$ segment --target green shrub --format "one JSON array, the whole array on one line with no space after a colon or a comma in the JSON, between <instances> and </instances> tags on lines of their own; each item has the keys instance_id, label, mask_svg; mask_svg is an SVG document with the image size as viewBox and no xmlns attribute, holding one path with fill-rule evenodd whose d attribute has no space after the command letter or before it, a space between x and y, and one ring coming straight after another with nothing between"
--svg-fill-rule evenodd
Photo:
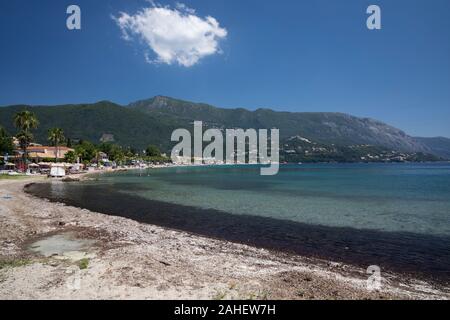
<instances>
[{"instance_id":1,"label":"green shrub","mask_svg":"<svg viewBox=\"0 0 450 320\"><path fill-rule=\"evenodd\" d=\"M81 259L78 263L78 265L81 271L82 270L87 269L89 265L89 260L88 258L85 258Z\"/></svg>"}]
</instances>

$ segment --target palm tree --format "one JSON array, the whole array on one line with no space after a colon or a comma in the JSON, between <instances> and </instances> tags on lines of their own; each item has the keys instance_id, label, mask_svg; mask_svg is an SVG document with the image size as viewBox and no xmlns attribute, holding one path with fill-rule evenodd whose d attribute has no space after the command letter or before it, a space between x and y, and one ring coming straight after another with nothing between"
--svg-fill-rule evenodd
<instances>
[{"instance_id":1,"label":"palm tree","mask_svg":"<svg viewBox=\"0 0 450 320\"><path fill-rule=\"evenodd\" d=\"M22 131L18 133L16 137L18 140L20 146L23 151L23 152L22 156L24 165L26 166L27 162L27 149L30 144L33 140L33 136L31 133L23 131ZM25 170L27 169L25 166Z\"/></svg>"},{"instance_id":2,"label":"palm tree","mask_svg":"<svg viewBox=\"0 0 450 320\"><path fill-rule=\"evenodd\" d=\"M18 128L25 132L29 132L31 129L35 129L39 126L39 122L36 116L33 112L29 111L25 110L27 111L22 111L15 114L14 119L14 125Z\"/></svg>"},{"instance_id":3,"label":"palm tree","mask_svg":"<svg viewBox=\"0 0 450 320\"><path fill-rule=\"evenodd\" d=\"M17 137L19 140L20 145L23 151L23 159L26 170L27 162L27 149L33 139L33 136L30 131L37 128L39 124L39 122L36 116L33 112L25 111L27 110L16 113L14 116L14 123L15 127L19 129L20 131Z\"/></svg>"},{"instance_id":4,"label":"palm tree","mask_svg":"<svg viewBox=\"0 0 450 320\"><path fill-rule=\"evenodd\" d=\"M59 161L58 160L59 148L60 143L61 143L65 141L64 133L62 129L60 128L53 128L48 131L48 140L52 142L52 143L55 147L55 162Z\"/></svg>"}]
</instances>

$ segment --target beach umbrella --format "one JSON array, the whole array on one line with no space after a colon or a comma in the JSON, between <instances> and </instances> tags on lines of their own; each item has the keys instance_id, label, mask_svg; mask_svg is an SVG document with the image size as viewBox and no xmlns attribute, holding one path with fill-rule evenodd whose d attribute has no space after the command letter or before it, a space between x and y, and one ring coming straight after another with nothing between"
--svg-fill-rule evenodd
<instances>
[{"instance_id":1,"label":"beach umbrella","mask_svg":"<svg viewBox=\"0 0 450 320\"><path fill-rule=\"evenodd\" d=\"M51 167L64 167L64 164L62 163L53 163L52 162Z\"/></svg>"}]
</instances>

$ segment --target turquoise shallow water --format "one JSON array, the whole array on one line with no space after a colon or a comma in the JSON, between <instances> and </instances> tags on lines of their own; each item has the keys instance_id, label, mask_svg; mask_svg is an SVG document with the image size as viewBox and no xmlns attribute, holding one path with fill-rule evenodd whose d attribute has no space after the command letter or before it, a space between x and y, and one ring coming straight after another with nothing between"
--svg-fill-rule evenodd
<instances>
[{"instance_id":1,"label":"turquoise shallow water","mask_svg":"<svg viewBox=\"0 0 450 320\"><path fill-rule=\"evenodd\" d=\"M278 176L260 176L258 166L190 167L135 171L99 175L98 180L79 183L52 183L30 185L27 190L38 196L103 213L126 217L142 222L275 250L344 262L362 266L376 265L389 270L408 273L450 284L450 163L440 164L356 164L290 165L282 166Z\"/></svg>"},{"instance_id":2,"label":"turquoise shallow water","mask_svg":"<svg viewBox=\"0 0 450 320\"><path fill-rule=\"evenodd\" d=\"M149 199L204 208L221 210L234 214L246 214L319 225L388 231L405 231L417 233L450 235L450 164L350 164L352 165L287 165L282 167L279 174L275 176L260 176L258 167L216 167L172 168L103 176L99 182L116 185L130 184L143 185L142 190L119 188L120 192L128 193Z\"/></svg>"}]
</instances>

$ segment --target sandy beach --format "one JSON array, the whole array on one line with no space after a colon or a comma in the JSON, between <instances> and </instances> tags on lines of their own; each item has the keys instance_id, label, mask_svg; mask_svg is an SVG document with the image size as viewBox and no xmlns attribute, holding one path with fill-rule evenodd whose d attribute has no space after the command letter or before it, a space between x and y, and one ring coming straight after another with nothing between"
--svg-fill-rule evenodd
<instances>
[{"instance_id":1,"label":"sandy beach","mask_svg":"<svg viewBox=\"0 0 450 320\"><path fill-rule=\"evenodd\" d=\"M342 264L271 252L267 250L202 237L191 234L140 223L124 218L109 216L36 198L23 192L24 186L30 183L39 183L48 179L35 177L15 180L0 180L0 299L300 299L449 299L450 294L439 290L431 284L391 274L383 274L382 290L369 291L366 284L368 276L364 270ZM66 183L59 180L52 183Z\"/></svg>"}]
</instances>

